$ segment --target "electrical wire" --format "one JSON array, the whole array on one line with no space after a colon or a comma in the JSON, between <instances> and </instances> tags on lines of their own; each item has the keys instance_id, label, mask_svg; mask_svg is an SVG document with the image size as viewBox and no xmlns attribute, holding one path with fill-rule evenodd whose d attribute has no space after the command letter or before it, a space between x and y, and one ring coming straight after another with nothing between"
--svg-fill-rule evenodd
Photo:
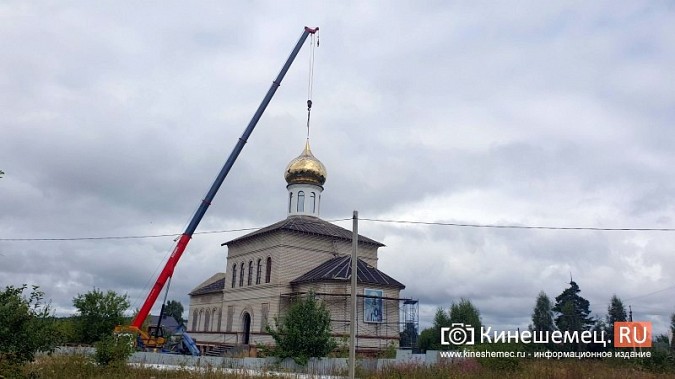
<instances>
[{"instance_id":1,"label":"electrical wire","mask_svg":"<svg viewBox=\"0 0 675 379\"><path fill-rule=\"evenodd\" d=\"M644 294L631 297L623 300L624 301L634 300L637 299L654 295L659 293L668 291L672 289L675 289L675 285L673 285L659 290Z\"/></svg>"},{"instance_id":2,"label":"electrical wire","mask_svg":"<svg viewBox=\"0 0 675 379\"><path fill-rule=\"evenodd\" d=\"M16 242L33 241L73 241L96 240L115 240L138 239L158 238L167 237L177 237L183 235L179 233L175 233L173 234L140 235L122 236L108 236L86 237L76 237L54 238L0 238L0 241L12 241ZM192 234L201 234L224 233L243 231L255 230L260 228L244 228L240 229L236 229L215 231L196 232Z\"/></svg>"},{"instance_id":3,"label":"electrical wire","mask_svg":"<svg viewBox=\"0 0 675 379\"><path fill-rule=\"evenodd\" d=\"M577 231L581 230L586 231L651 231L674 232L675 228L626 228L592 227L572 227L550 226L515 225L485 224L456 223L446 222L415 221L407 220L391 220L381 219L359 218L360 221L365 221L385 223L410 224L444 226L459 227L482 228L509 229L524 229L547 230L568 230Z\"/></svg>"},{"instance_id":4,"label":"electrical wire","mask_svg":"<svg viewBox=\"0 0 675 379\"><path fill-rule=\"evenodd\" d=\"M173 234L138 235L124 236L107 236L85 237L73 237L37 238L0 238L0 241L18 242L62 241L76 241L99 240L114 240L137 239L147 239L151 238L176 237L183 235L179 233L175 233ZM210 231L194 232L193 235L202 234L216 234L249 231L262 229L265 226L260 226L256 227L251 227L235 229L219 230ZM329 222L337 222L350 220L350 218L346 218L342 219L326 220Z\"/></svg>"},{"instance_id":5,"label":"electrical wire","mask_svg":"<svg viewBox=\"0 0 675 379\"><path fill-rule=\"evenodd\" d=\"M359 218L360 221L401 224L440 226L475 228L502 229L549 230L586 231L623 231L646 232L652 231L663 232L675 232L675 228L641 228L629 227L623 228L601 227L574 227L552 226L530 225L485 224L458 223L408 220L377 219L375 218ZM0 241L22 242L31 241L74 241L97 240L114 240L137 239L159 238L168 237L177 237L181 235L179 232L172 234L138 235L116 236L69 237L33 238L0 238ZM258 230L265 226L259 227L252 227L233 229L196 232L193 234L215 234L239 232ZM332 222L348 221L352 218L343 218L325 221Z\"/></svg>"}]
</instances>

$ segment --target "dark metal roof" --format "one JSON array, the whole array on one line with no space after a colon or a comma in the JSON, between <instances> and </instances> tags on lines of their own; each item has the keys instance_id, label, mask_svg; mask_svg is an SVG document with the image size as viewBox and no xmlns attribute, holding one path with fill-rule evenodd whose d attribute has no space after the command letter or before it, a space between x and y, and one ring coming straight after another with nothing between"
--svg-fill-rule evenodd
<instances>
[{"instance_id":1,"label":"dark metal roof","mask_svg":"<svg viewBox=\"0 0 675 379\"><path fill-rule=\"evenodd\" d=\"M351 281L351 256L343 256L331 259L302 275L291 282L292 285L295 284L326 281ZM405 289L404 285L376 268L359 259L357 261L357 283L362 284L371 284L381 286L395 287L401 289Z\"/></svg>"},{"instance_id":2,"label":"dark metal roof","mask_svg":"<svg viewBox=\"0 0 675 379\"><path fill-rule=\"evenodd\" d=\"M253 237L281 230L285 230L295 232L326 236L351 241L353 233L352 231L333 224L316 217L310 216L302 216L297 215L286 218L286 219L243 236L221 244L221 246L249 239ZM384 246L384 244L363 236L359 235L358 240L362 243L372 244L379 247Z\"/></svg>"},{"instance_id":3,"label":"dark metal roof","mask_svg":"<svg viewBox=\"0 0 675 379\"><path fill-rule=\"evenodd\" d=\"M218 292L222 291L225 287L225 276L223 278L199 288L189 293L191 296L195 295L199 295Z\"/></svg>"},{"instance_id":4,"label":"dark metal roof","mask_svg":"<svg viewBox=\"0 0 675 379\"><path fill-rule=\"evenodd\" d=\"M162 321L160 325L170 330L171 331L175 331L180 325L176 319L173 316L169 315L162 315ZM150 318L149 325L153 326L157 325L158 317L160 316L155 315L151 315Z\"/></svg>"}]
</instances>

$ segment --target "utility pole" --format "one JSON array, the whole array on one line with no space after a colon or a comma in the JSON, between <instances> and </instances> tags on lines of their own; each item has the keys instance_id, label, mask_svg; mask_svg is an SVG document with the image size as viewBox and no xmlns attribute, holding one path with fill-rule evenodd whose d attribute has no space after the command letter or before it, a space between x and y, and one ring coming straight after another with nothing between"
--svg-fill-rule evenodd
<instances>
[{"instance_id":1,"label":"utility pole","mask_svg":"<svg viewBox=\"0 0 675 379\"><path fill-rule=\"evenodd\" d=\"M353 213L353 227L352 246L351 269L351 303L352 307L351 311L350 330L350 340L349 363L349 379L355 379L356 344L356 334L357 312L357 279L358 269L357 265L358 239L358 211L354 210Z\"/></svg>"}]
</instances>

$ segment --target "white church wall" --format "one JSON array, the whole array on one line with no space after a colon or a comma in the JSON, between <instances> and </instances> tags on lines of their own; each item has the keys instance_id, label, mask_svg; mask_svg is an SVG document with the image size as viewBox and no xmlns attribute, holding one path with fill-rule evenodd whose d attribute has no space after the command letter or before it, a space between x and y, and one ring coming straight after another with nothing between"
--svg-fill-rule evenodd
<instances>
[{"instance_id":1,"label":"white church wall","mask_svg":"<svg viewBox=\"0 0 675 379\"><path fill-rule=\"evenodd\" d=\"M364 316L364 297L357 297L357 335L359 336L358 347L362 349L383 349L392 344L398 347L400 334L399 300L382 300L383 312L382 322L367 322ZM315 292L328 308L331 313L331 325L333 334L338 338L346 337L349 333L349 325L351 317L351 284L347 282L324 282L322 283L307 283L294 286L294 291L301 293ZM357 295L363 295L365 289L381 289L383 298L398 299L400 293L399 289L358 284L357 289Z\"/></svg>"},{"instance_id":2,"label":"white church wall","mask_svg":"<svg viewBox=\"0 0 675 379\"><path fill-rule=\"evenodd\" d=\"M351 254L351 242L328 237L281 230L261 235L231 244L228 248L227 267L225 274L225 287L222 293L192 296L190 303L190 317L197 310L195 336L202 345L212 345L222 343L236 345L244 342L243 315L245 311L251 316L249 344L270 344L274 341L265 331L265 321L273 325L275 317L279 317L279 312L283 311L282 296L293 292L289 282L336 256ZM384 348L390 343L398 343L398 303L394 306L384 306L386 322L376 325L365 323L360 316L358 327L362 337L358 348ZM376 268L378 246L360 243L359 255L362 260ZM329 306L336 320L348 320L350 306L343 300L331 300ZM349 286L340 283L323 283L316 292L349 294ZM332 327L336 336L345 336L349 329L348 322L334 321ZM205 331L205 316L199 312L210 308L209 331ZM394 289L383 289L384 296L398 298L399 292ZM267 257L272 259L270 282L266 283ZM260 283L255 280L258 276L257 263L258 258L263 262ZM232 288L232 267L236 263L237 267L235 284ZM252 277L249 285L248 262L253 262ZM359 298L359 315L363 315L363 298ZM244 263L244 280L240 282L241 274L241 263ZM359 285L359 294L363 293L363 287ZM194 324L189 319L188 329ZM221 326L213 330L213 324ZM215 318L212 309L217 309Z\"/></svg>"}]
</instances>

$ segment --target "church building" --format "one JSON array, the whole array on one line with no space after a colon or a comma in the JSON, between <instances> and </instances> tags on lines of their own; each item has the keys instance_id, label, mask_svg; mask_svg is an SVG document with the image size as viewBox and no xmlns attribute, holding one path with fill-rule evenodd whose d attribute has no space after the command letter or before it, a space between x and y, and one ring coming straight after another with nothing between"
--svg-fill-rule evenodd
<instances>
[{"instance_id":1,"label":"church building","mask_svg":"<svg viewBox=\"0 0 675 379\"><path fill-rule=\"evenodd\" d=\"M304 151L289 163L284 174L288 192L286 204L288 214L286 219L222 244L227 247L228 253L225 273L217 273L197 286L190 294L188 331L203 351L220 350L226 347L250 346L275 343L266 330L267 325L275 326L274 320L283 318L293 297L305 295L311 291L326 305L331 314L332 333L338 340L349 335L351 276L352 231L325 221L319 217L324 186L327 175L326 167L312 154L308 139ZM358 285L357 346L358 351L376 351L392 346L398 347L405 312L400 305L407 299L400 299L400 291L406 287L377 268L378 250L383 244L359 234L358 243L357 281Z\"/></svg>"}]
</instances>

